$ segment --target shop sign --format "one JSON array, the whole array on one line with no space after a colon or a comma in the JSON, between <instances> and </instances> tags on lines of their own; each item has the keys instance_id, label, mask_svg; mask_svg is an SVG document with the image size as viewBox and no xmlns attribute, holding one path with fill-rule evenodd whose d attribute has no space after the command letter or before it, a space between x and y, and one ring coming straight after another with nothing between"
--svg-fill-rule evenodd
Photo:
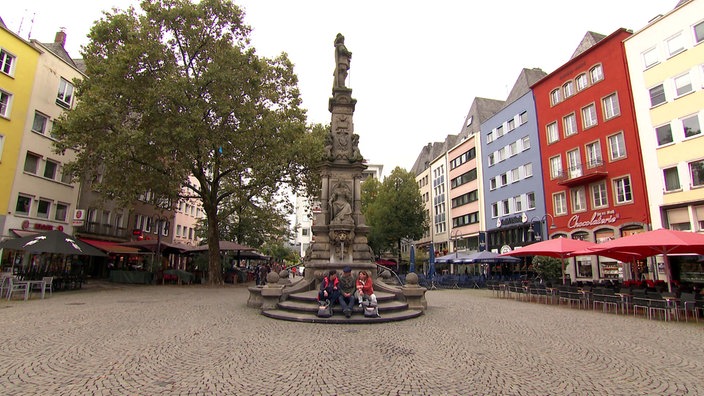
<instances>
[{"instance_id":1,"label":"shop sign","mask_svg":"<svg viewBox=\"0 0 704 396\"><path fill-rule=\"evenodd\" d=\"M617 213L613 210L607 210L609 211L594 212L589 220L582 220L579 215L575 215L571 217L566 226L571 229L577 228L590 227L614 223L620 218L620 214Z\"/></svg>"},{"instance_id":2,"label":"shop sign","mask_svg":"<svg viewBox=\"0 0 704 396\"><path fill-rule=\"evenodd\" d=\"M521 216L513 216L515 217L510 217L502 219L497 219L497 228L507 225L523 223L524 222Z\"/></svg>"},{"instance_id":3,"label":"shop sign","mask_svg":"<svg viewBox=\"0 0 704 396\"><path fill-rule=\"evenodd\" d=\"M510 252L512 250L510 246L508 245L503 245L500 249L500 253L503 254Z\"/></svg>"}]
</instances>

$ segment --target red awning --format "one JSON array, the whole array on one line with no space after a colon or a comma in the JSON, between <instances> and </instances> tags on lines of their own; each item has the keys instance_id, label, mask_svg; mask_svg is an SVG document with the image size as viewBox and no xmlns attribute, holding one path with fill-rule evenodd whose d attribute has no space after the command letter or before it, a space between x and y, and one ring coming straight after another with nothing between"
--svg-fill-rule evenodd
<instances>
[{"instance_id":1,"label":"red awning","mask_svg":"<svg viewBox=\"0 0 704 396\"><path fill-rule=\"evenodd\" d=\"M85 238L79 238L80 240L108 253L121 254L137 254L141 251L137 248L121 245L119 245L119 242L106 241L89 239Z\"/></svg>"}]
</instances>

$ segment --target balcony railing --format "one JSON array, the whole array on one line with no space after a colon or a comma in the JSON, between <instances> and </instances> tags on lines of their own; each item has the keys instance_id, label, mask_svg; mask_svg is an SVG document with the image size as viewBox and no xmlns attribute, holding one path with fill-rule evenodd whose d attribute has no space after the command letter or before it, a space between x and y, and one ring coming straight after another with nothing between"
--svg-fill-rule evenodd
<instances>
[{"instance_id":1,"label":"balcony railing","mask_svg":"<svg viewBox=\"0 0 704 396\"><path fill-rule=\"evenodd\" d=\"M586 164L579 164L576 166L568 168L566 171L559 172L555 178L558 184L568 186L572 186L589 183L606 177L608 173L602 159L596 161L589 162Z\"/></svg>"},{"instance_id":2,"label":"balcony railing","mask_svg":"<svg viewBox=\"0 0 704 396\"><path fill-rule=\"evenodd\" d=\"M122 227L116 227L110 224L103 224L95 222L87 222L84 226L76 228L78 232L87 233L99 236L105 236L121 238L126 238L129 236L126 228Z\"/></svg>"}]
</instances>

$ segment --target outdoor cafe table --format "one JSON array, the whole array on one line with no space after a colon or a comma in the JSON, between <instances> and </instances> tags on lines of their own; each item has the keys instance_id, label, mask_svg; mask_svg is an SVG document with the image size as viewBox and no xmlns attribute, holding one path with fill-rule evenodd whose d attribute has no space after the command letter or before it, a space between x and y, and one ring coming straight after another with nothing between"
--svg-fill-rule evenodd
<instances>
[{"instance_id":1,"label":"outdoor cafe table","mask_svg":"<svg viewBox=\"0 0 704 396\"><path fill-rule=\"evenodd\" d=\"M29 296L33 288L33 286L38 285L41 287L41 299L44 299L45 295L45 281L43 280L26 280L22 281L15 281L19 284L26 284L24 300L29 300Z\"/></svg>"}]
</instances>

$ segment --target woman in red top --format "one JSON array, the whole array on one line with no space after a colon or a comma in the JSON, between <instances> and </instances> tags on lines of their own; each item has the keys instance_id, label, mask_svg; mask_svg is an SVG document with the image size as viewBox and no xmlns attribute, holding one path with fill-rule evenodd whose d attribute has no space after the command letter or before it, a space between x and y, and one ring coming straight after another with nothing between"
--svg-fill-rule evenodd
<instances>
[{"instance_id":1,"label":"woman in red top","mask_svg":"<svg viewBox=\"0 0 704 396\"><path fill-rule=\"evenodd\" d=\"M372 280L369 276L366 271L363 270L359 272L358 277L356 281L357 297L361 305L364 298L368 299L370 301L370 305L375 306L377 305L377 299L374 293L372 282Z\"/></svg>"}]
</instances>

